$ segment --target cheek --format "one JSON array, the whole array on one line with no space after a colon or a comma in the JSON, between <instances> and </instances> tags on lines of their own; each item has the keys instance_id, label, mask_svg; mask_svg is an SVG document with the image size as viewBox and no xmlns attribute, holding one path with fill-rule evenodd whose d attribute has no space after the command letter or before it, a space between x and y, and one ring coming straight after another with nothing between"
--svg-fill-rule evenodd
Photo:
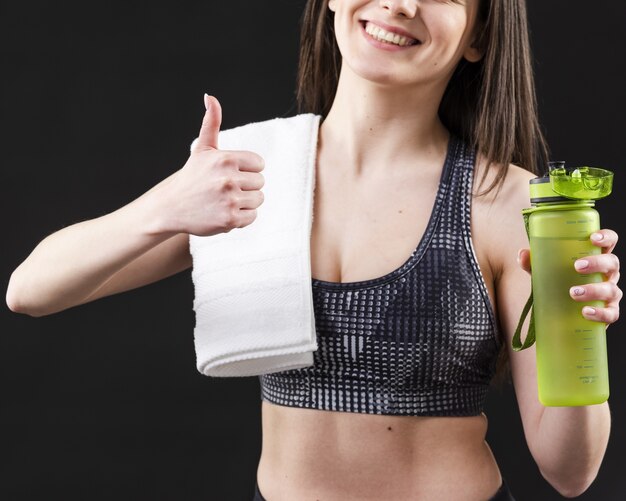
<instances>
[{"instance_id":1,"label":"cheek","mask_svg":"<svg viewBox=\"0 0 626 501\"><path fill-rule=\"evenodd\" d=\"M432 17L432 22L428 23L429 19L424 19L429 27L429 31L433 44L441 49L443 55L451 55L462 52L466 37L466 33L468 26L468 20L464 12L436 12Z\"/></svg>"},{"instance_id":2,"label":"cheek","mask_svg":"<svg viewBox=\"0 0 626 501\"><path fill-rule=\"evenodd\" d=\"M345 48L345 39L344 20L342 19L336 14L334 18L334 36L340 52L343 56Z\"/></svg>"},{"instance_id":3,"label":"cheek","mask_svg":"<svg viewBox=\"0 0 626 501\"><path fill-rule=\"evenodd\" d=\"M355 39L358 34L358 31L354 21L348 15L341 13L336 13L334 17L334 28L335 38L341 54L345 57L346 51L350 51L350 47L355 44L356 40Z\"/></svg>"}]
</instances>

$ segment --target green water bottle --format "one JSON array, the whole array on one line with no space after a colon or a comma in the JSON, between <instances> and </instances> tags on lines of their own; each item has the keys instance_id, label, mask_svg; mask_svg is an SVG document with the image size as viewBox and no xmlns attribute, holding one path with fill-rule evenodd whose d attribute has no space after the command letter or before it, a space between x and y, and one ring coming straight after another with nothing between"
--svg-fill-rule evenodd
<instances>
[{"instance_id":1,"label":"green water bottle","mask_svg":"<svg viewBox=\"0 0 626 501\"><path fill-rule=\"evenodd\" d=\"M599 213L594 209L595 200L608 196L612 188L613 173L603 169L582 167L567 171L563 162L550 162L549 175L530 180L531 207L523 211L529 238L532 274L532 294L524 310L513 339L513 349L517 351L527 348L536 341L538 392L540 402L545 406L577 406L599 404L608 400L609 390L606 338L606 324L585 319L581 311L584 306L605 307L603 301L577 302L570 297L569 291L572 286L604 281L601 273L581 274L574 269L574 262L579 258L601 253L601 249L590 242L590 235L600 229ZM532 308L528 334L523 345L519 342L522 322Z\"/></svg>"}]
</instances>

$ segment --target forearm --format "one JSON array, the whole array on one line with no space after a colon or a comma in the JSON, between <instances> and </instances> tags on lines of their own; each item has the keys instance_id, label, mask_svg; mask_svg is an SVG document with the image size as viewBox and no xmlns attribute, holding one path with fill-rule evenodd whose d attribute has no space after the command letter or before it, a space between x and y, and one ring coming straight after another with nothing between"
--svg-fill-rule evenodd
<instances>
[{"instance_id":1,"label":"forearm","mask_svg":"<svg viewBox=\"0 0 626 501\"><path fill-rule=\"evenodd\" d=\"M558 490L565 495L578 495L586 490L596 477L607 447L610 431L611 420L608 402L602 404L576 407L545 407L538 428L535 458L544 477Z\"/></svg>"},{"instance_id":2,"label":"forearm","mask_svg":"<svg viewBox=\"0 0 626 501\"><path fill-rule=\"evenodd\" d=\"M7 301L13 310L35 316L42 316L63 310L80 303L114 274L140 255L173 235L160 230L159 208L151 190L142 196L117 210L103 216L71 225L50 235L40 242L27 258L12 274L7 291Z\"/></svg>"}]
</instances>

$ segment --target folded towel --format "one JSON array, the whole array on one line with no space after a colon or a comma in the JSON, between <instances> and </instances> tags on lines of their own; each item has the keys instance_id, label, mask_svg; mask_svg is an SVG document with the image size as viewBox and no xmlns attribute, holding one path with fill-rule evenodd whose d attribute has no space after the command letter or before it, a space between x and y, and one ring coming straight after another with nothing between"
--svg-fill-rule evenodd
<instances>
[{"instance_id":1,"label":"folded towel","mask_svg":"<svg viewBox=\"0 0 626 501\"><path fill-rule=\"evenodd\" d=\"M252 150L264 158L264 202L257 210L257 218L248 226L208 237L190 235L190 250L193 262L194 308L196 320L194 338L198 370L205 375L221 377L251 376L311 366L317 346L311 284L310 249L317 141L320 115L301 114L287 118L276 118L220 131L218 141L220 150ZM197 139L190 145L193 150Z\"/></svg>"}]
</instances>

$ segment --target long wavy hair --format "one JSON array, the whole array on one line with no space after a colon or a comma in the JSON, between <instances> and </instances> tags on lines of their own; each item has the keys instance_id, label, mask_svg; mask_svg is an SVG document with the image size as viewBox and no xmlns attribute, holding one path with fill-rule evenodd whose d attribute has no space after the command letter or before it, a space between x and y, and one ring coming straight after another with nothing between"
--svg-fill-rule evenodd
<instances>
[{"instance_id":1,"label":"long wavy hair","mask_svg":"<svg viewBox=\"0 0 626 501\"><path fill-rule=\"evenodd\" d=\"M471 144L486 158L489 169L485 169L478 186L484 186L488 170L496 169L494 180L476 196L484 195L495 189L497 195L505 179L509 164L516 164L536 174L543 171L548 159L548 148L539 123L525 0L479 0L478 33L475 44L484 56L477 62L471 63L464 59L459 62L448 84L439 107L440 118L449 131ZM325 117L331 107L337 88L342 58L334 33L334 13L328 7L328 0L308 0L301 18L301 40L296 92L298 111L302 113L314 113ZM497 360L494 382L502 384L510 375L510 366L504 341Z\"/></svg>"}]
</instances>

